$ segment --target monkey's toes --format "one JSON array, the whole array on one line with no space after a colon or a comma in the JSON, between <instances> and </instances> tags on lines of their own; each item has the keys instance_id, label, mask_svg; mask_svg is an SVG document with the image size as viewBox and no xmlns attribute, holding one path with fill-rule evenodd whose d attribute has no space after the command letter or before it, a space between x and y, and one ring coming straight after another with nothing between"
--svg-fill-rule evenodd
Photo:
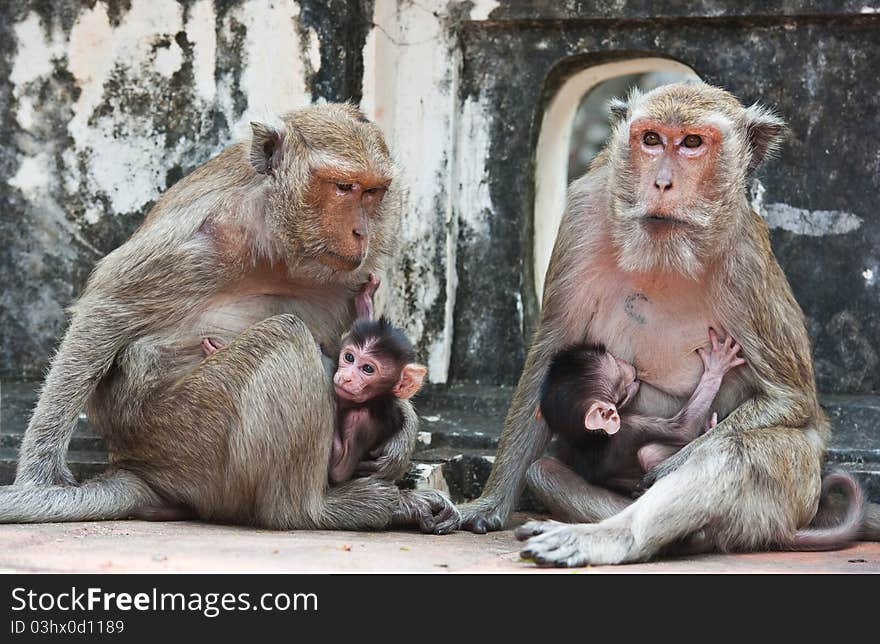
<instances>
[{"instance_id":1,"label":"monkey's toes","mask_svg":"<svg viewBox=\"0 0 880 644\"><path fill-rule=\"evenodd\" d=\"M534 536L540 535L564 524L553 520L547 521L531 520L517 528L514 532L514 536L520 541L524 541Z\"/></svg>"}]
</instances>

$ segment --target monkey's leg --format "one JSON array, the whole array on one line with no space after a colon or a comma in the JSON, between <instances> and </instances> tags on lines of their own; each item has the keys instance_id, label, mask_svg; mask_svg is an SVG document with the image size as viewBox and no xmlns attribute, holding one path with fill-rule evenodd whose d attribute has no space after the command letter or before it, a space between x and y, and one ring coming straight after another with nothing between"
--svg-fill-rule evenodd
<instances>
[{"instance_id":1,"label":"monkey's leg","mask_svg":"<svg viewBox=\"0 0 880 644\"><path fill-rule=\"evenodd\" d=\"M573 522L591 523L604 520L620 512L631 504L632 500L606 489L590 484L561 461L551 457L544 457L531 465L526 475L527 486L550 511L553 516L564 521Z\"/></svg>"},{"instance_id":2,"label":"monkey's leg","mask_svg":"<svg viewBox=\"0 0 880 644\"><path fill-rule=\"evenodd\" d=\"M444 517L452 503L440 503L432 495L419 492L401 492L393 483L375 478L357 479L335 487L328 486L328 468L335 418L331 382L327 378L313 337L303 322L293 315L279 315L254 325L209 358L170 396L170 403L163 413L171 413L188 401L209 399L221 392L229 398L227 430L217 431L217 419L207 414L194 417L182 410L177 421L197 422L201 444L190 444L188 460L206 464L203 468L186 468L182 501L196 508L204 518L250 523L272 529L382 529L394 520L418 523L424 530L434 530L435 517ZM210 465L211 457L222 459ZM212 442L220 442L220 451Z\"/></svg>"},{"instance_id":3,"label":"monkey's leg","mask_svg":"<svg viewBox=\"0 0 880 644\"><path fill-rule=\"evenodd\" d=\"M356 473L361 476L371 476L391 481L399 480L407 473L411 459L416 447L418 428L418 417L411 403L407 400L398 400L394 403L400 408L404 420L401 430L376 449L374 459L361 461L358 465Z\"/></svg>"},{"instance_id":4,"label":"monkey's leg","mask_svg":"<svg viewBox=\"0 0 880 644\"><path fill-rule=\"evenodd\" d=\"M566 525L555 522L528 522L516 532L520 540L528 539L522 554L542 565L569 566L622 563L647 560L666 546L702 530L718 550L751 550L790 542L798 526L806 523L815 511L819 490L819 463L801 429L768 428L756 430L707 434L680 467L661 479L633 504L619 514L597 524Z\"/></svg>"},{"instance_id":5,"label":"monkey's leg","mask_svg":"<svg viewBox=\"0 0 880 644\"><path fill-rule=\"evenodd\" d=\"M167 505L138 476L125 470L119 470L89 480L78 487L54 486L7 486L0 489L0 523L27 523L114 520L144 515L152 511L160 511Z\"/></svg>"}]
</instances>

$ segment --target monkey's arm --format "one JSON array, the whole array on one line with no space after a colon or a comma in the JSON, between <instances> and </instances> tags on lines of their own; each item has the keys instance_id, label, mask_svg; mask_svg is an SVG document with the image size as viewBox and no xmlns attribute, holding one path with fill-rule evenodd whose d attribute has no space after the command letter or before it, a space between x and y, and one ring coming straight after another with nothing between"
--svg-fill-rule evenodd
<instances>
[{"instance_id":1,"label":"monkey's arm","mask_svg":"<svg viewBox=\"0 0 880 644\"><path fill-rule=\"evenodd\" d=\"M118 312L104 302L84 298L75 308L74 316L55 356L21 446L15 485L75 485L76 481L65 463L66 451L79 413L100 380L110 368L116 354L123 345L119 325Z\"/></svg>"},{"instance_id":2,"label":"monkey's arm","mask_svg":"<svg viewBox=\"0 0 880 644\"><path fill-rule=\"evenodd\" d=\"M582 244L584 236L577 231L585 225L582 216L582 209L569 206L563 219L547 273L540 321L528 353L523 371L506 418L492 471L480 499L459 508L462 518L461 527L479 533L502 529L523 487L526 470L541 454L549 442L550 435L545 422L535 418L535 411L539 403L540 389L552 356L567 345L584 339L590 312L578 306L584 299L580 291L583 256L588 255Z\"/></svg>"},{"instance_id":3,"label":"monkey's arm","mask_svg":"<svg viewBox=\"0 0 880 644\"><path fill-rule=\"evenodd\" d=\"M736 292L715 300L727 307L719 309L726 330L742 344L742 353L748 361L747 377L751 381L753 394L719 422L716 428L696 440L646 474L639 487L646 488L681 465L699 443L740 432L771 427L810 428L818 430L820 441L825 442L829 435L828 422L818 404L809 341L803 321L803 313L796 301L781 269L776 262L749 261L750 257L735 257L727 264L730 275L750 275L754 278L748 281L727 279L724 287L737 284ZM772 256L766 226L762 221L757 221L752 231L753 243L764 247L761 256Z\"/></svg>"},{"instance_id":4,"label":"monkey's arm","mask_svg":"<svg viewBox=\"0 0 880 644\"><path fill-rule=\"evenodd\" d=\"M400 479L407 473L411 459L415 449L419 424L418 417L411 403L407 400L396 399L396 403L400 410L403 421L401 429L378 448L378 453L375 459L365 460L358 464L356 473L360 475L369 475L386 480L395 481Z\"/></svg>"}]
</instances>

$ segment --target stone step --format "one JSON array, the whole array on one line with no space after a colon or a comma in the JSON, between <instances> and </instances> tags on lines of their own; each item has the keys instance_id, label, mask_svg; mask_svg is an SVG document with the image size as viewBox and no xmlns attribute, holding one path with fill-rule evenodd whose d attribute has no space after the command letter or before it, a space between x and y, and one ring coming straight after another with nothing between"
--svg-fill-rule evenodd
<instances>
[{"instance_id":1,"label":"stone step","mask_svg":"<svg viewBox=\"0 0 880 644\"><path fill-rule=\"evenodd\" d=\"M412 468L401 484L404 488L427 487L447 491L456 502L478 497L491 469L506 414L513 392L513 388L481 385L456 385L445 387L434 385L419 395L416 404L421 420L421 430ZM870 499L880 503L880 396L876 395L823 396L822 403L834 426L833 437L827 455L827 467L848 470L861 481ZM19 447L38 392L37 383L3 382L0 386L0 484L7 484L13 481ZM68 462L75 476L81 480L102 471L106 463L106 450L101 439L81 416L71 441ZM522 506L527 509L539 509L532 500L525 498Z\"/></svg>"}]
</instances>

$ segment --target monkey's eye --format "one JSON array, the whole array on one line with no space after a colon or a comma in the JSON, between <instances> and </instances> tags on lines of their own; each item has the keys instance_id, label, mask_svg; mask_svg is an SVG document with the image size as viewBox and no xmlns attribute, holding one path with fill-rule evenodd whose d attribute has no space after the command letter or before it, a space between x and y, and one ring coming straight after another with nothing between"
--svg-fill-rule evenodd
<instances>
[{"instance_id":1,"label":"monkey's eye","mask_svg":"<svg viewBox=\"0 0 880 644\"><path fill-rule=\"evenodd\" d=\"M335 185L338 190L342 192L348 192L352 190L354 184L337 182L336 181Z\"/></svg>"},{"instance_id":2,"label":"monkey's eye","mask_svg":"<svg viewBox=\"0 0 880 644\"><path fill-rule=\"evenodd\" d=\"M375 195L381 192L379 191L384 191L384 187L380 186L376 187L375 187L365 190L364 189L364 194Z\"/></svg>"},{"instance_id":3,"label":"monkey's eye","mask_svg":"<svg viewBox=\"0 0 880 644\"><path fill-rule=\"evenodd\" d=\"M364 372L368 374L372 374L375 372L375 368L370 364L365 364L362 368Z\"/></svg>"},{"instance_id":4,"label":"monkey's eye","mask_svg":"<svg viewBox=\"0 0 880 644\"><path fill-rule=\"evenodd\" d=\"M683 141L683 145L688 148L694 148L699 147L702 143L702 138L698 135L692 134L686 136Z\"/></svg>"},{"instance_id":5,"label":"monkey's eye","mask_svg":"<svg viewBox=\"0 0 880 644\"><path fill-rule=\"evenodd\" d=\"M659 135L654 132L650 131L643 134L643 143L648 146L655 146L661 144L661 140Z\"/></svg>"},{"instance_id":6,"label":"monkey's eye","mask_svg":"<svg viewBox=\"0 0 880 644\"><path fill-rule=\"evenodd\" d=\"M345 352L343 356L344 360L348 363L353 363L354 361L354 357L352 353L348 352Z\"/></svg>"}]
</instances>

